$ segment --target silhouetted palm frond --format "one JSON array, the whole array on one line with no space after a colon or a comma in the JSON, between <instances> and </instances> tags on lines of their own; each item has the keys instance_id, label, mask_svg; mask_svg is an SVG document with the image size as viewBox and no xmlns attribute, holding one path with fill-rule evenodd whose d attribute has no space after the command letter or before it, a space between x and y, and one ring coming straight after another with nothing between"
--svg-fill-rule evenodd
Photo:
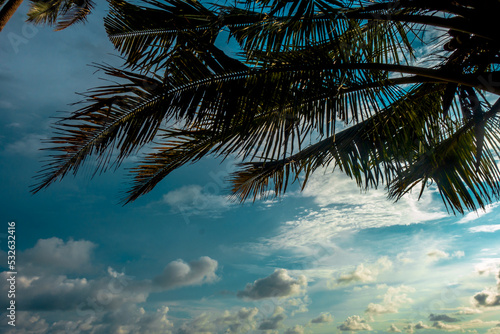
<instances>
[{"instance_id":1,"label":"silhouetted palm frond","mask_svg":"<svg viewBox=\"0 0 500 334\"><path fill-rule=\"evenodd\" d=\"M101 67L117 83L89 91L85 106L60 121L52 150L58 152L49 162L34 190L38 191L71 171L76 172L83 161L93 154L97 155L96 172L111 164L118 165L126 157L152 142L157 144L132 171L133 184L124 201L129 202L148 192L175 169L209 155L221 158L236 156L243 160L240 170L232 175L233 191L241 200L267 195L271 187L277 196L284 192L290 182L298 181L305 185L310 175L321 166L335 166L355 180L363 188L386 186L390 197L396 200L420 184L420 193L431 183L435 184L448 208L453 212L479 209L500 196L500 173L495 161L499 157L498 108L492 97L500 95L500 35L490 22L480 28L482 18L491 16L491 8L500 8L496 0L472 3L418 0L400 1L271 0L262 2L246 1L235 6L213 5L209 8L194 0L145 1L142 7L124 1L110 0L111 12L104 22L110 39L125 58L129 70ZM230 48L222 43L222 37L229 38Z\"/></svg>"}]
</instances>

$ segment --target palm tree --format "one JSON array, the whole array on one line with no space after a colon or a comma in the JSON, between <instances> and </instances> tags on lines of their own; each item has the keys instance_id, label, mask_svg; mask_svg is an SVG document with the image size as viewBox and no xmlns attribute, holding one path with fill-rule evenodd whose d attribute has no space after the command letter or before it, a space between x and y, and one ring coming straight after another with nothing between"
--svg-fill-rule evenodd
<instances>
[{"instance_id":1,"label":"palm tree","mask_svg":"<svg viewBox=\"0 0 500 334\"><path fill-rule=\"evenodd\" d=\"M30 9L28 13L28 21L38 24L42 23L56 27L56 30L62 30L77 22L85 21L86 17L91 11L93 7L93 2L89 0L32 0ZM4 27L22 3L24 0L8 0L6 4L4 0L0 0L0 32Z\"/></svg>"},{"instance_id":2,"label":"palm tree","mask_svg":"<svg viewBox=\"0 0 500 334\"><path fill-rule=\"evenodd\" d=\"M142 7L118 0L110 0L111 11L105 22L109 38L126 59L126 68L98 67L119 83L90 90L81 108L59 121L51 150L56 152L39 175L40 181L32 190L37 192L71 172L75 173L89 156L97 156L96 172L121 163L125 158L151 143L155 143L153 152L145 155L142 162L130 171L134 181L123 202L129 202L148 192L173 170L209 155L221 158L237 156L244 161L232 176L233 192L242 200L286 192L289 182L298 181L305 185L310 175L321 166L334 166L353 178L362 189L385 185L390 198L398 199L418 186L421 194L431 183L437 188L448 209L455 213L479 209L500 197L500 171L496 163L500 150L500 111L499 33L495 25L500 3L496 0L404 0L398 1L376 0L286 0L242 1L232 5L214 5L209 8L194 0L145 1ZM221 42L229 39L231 50Z\"/></svg>"}]
</instances>

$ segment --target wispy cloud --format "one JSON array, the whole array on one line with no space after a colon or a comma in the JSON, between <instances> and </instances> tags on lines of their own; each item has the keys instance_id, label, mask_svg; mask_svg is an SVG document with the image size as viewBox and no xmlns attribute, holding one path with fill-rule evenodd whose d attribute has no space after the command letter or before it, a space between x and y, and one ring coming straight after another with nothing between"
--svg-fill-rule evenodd
<instances>
[{"instance_id":1,"label":"wispy cloud","mask_svg":"<svg viewBox=\"0 0 500 334\"><path fill-rule=\"evenodd\" d=\"M497 231L500 230L500 224L495 224L497 225L482 225L469 228L469 231L473 233L477 233L481 232L492 233Z\"/></svg>"}]
</instances>

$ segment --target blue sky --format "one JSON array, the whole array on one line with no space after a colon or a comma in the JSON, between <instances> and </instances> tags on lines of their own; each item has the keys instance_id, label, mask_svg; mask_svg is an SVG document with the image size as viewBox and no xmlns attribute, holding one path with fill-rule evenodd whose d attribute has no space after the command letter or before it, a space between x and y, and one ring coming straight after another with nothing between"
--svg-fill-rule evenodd
<instances>
[{"instance_id":1,"label":"blue sky","mask_svg":"<svg viewBox=\"0 0 500 334\"><path fill-rule=\"evenodd\" d=\"M396 203L389 202L383 189L360 193L353 182L340 173L317 172L302 193L294 186L284 198L240 205L228 200L227 176L234 168L233 161L222 162L207 159L177 171L162 182L149 194L126 206L119 205L120 194L126 187L123 168L90 179L90 172L67 178L36 195L29 194L29 188L44 156L42 140L51 136L50 127L59 111L71 111L69 104L80 100L76 93L103 83L88 64L105 62L117 65L121 64L101 25L106 6L100 2L87 24L75 26L57 33L43 27L34 27L23 23L28 4L22 7L0 35L0 111L1 220L4 231L0 230L1 266L6 270L7 221L16 221L18 313L15 330L9 326L4 313L1 317L0 328L7 333L385 333L500 333L500 241L499 207L493 204L486 211L454 217L447 213L437 194L430 189L418 202L413 193ZM8 305L5 271L0 274L0 305ZM133 157L123 167L131 166Z\"/></svg>"}]
</instances>

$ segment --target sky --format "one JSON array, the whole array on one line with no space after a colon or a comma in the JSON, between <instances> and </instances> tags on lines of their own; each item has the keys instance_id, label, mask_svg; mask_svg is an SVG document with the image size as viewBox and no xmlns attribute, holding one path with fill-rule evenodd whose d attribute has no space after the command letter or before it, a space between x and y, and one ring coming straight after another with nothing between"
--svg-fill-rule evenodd
<instances>
[{"instance_id":1,"label":"sky","mask_svg":"<svg viewBox=\"0 0 500 334\"><path fill-rule=\"evenodd\" d=\"M51 126L60 114L75 109L70 104L81 99L76 93L102 84L102 75L89 65L93 63L120 65L121 61L106 36L102 23L107 7L100 1L88 23L57 32L45 27L35 27L24 22L28 4L24 3L0 35L0 204L0 306L0 333L264 333L295 334L306 333L500 333L500 205L492 204L483 211L454 216L447 212L436 192L429 188L419 201L416 194L409 194L396 203L388 200L383 188L362 193L345 175L327 170L317 172L302 193L295 184L283 198L241 204L229 201L227 177L234 169L234 161L219 161L208 158L172 173L150 193L125 206L119 203L123 191L127 189L126 170L136 158L129 159L122 168L91 178L90 171L70 176L34 196L28 192L45 156L43 140L51 136ZM10 221L16 222L16 327L9 326L5 311L8 304L7 235Z\"/></svg>"}]
</instances>

